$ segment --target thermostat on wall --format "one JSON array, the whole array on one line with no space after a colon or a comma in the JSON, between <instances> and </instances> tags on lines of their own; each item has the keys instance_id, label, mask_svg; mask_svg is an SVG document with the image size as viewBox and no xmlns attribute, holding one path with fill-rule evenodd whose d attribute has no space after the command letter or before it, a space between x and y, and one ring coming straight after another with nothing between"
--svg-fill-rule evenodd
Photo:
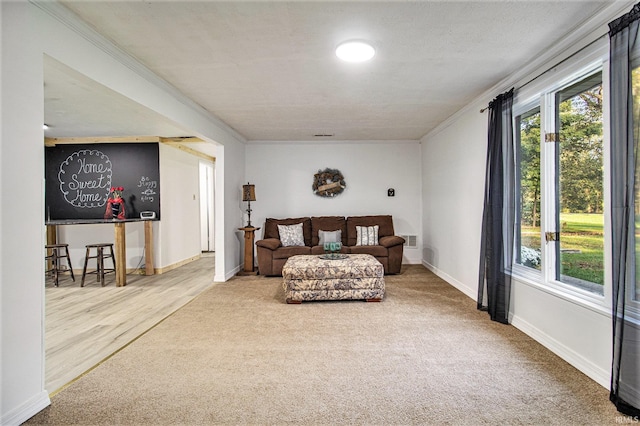
<instances>
[{"instance_id":1,"label":"thermostat on wall","mask_svg":"<svg viewBox=\"0 0 640 426\"><path fill-rule=\"evenodd\" d=\"M144 211L140 212L140 218L143 219L155 219L156 217L156 213L152 211Z\"/></svg>"}]
</instances>

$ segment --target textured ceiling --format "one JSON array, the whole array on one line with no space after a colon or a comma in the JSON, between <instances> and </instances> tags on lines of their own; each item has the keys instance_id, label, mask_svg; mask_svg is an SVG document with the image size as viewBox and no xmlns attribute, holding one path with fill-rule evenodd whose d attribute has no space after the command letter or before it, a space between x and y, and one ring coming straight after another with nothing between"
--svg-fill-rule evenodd
<instances>
[{"instance_id":1,"label":"textured ceiling","mask_svg":"<svg viewBox=\"0 0 640 426\"><path fill-rule=\"evenodd\" d=\"M334 135L321 140L394 140L419 139L479 95L543 52L610 1L404 1L384 2L234 1L119 1L107 2L82 0L61 2L94 28L249 140L313 140L317 134ZM336 45L348 39L366 39L375 46L377 53L371 62L358 64L341 63L334 55ZM189 133L169 123L166 136ZM59 124L58 132L73 132L68 125ZM47 105L47 120L56 110ZM115 116L111 132L118 132ZM149 116L149 125L157 126ZM53 78L45 69L46 78Z\"/></svg>"}]
</instances>

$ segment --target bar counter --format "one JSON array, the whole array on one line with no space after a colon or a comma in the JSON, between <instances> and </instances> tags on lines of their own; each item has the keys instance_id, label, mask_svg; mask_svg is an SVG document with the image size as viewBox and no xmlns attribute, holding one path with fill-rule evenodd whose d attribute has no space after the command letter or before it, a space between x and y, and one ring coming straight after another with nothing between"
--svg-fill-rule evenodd
<instances>
[{"instance_id":1,"label":"bar counter","mask_svg":"<svg viewBox=\"0 0 640 426\"><path fill-rule=\"evenodd\" d=\"M145 275L154 275L153 254L153 222L158 219L144 219L134 218L121 220L117 219L79 219L57 220L48 220L44 223L47 227L47 244L53 244L57 243L57 226L62 225L95 224L114 224L114 246L116 286L126 286L126 253L125 226L127 222L145 222L144 226L145 234Z\"/></svg>"}]
</instances>

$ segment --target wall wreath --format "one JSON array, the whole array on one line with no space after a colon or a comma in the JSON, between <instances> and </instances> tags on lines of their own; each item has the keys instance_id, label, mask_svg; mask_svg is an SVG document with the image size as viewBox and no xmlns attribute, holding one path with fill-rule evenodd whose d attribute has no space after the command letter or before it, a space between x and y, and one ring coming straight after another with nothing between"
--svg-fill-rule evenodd
<instances>
[{"instance_id":1,"label":"wall wreath","mask_svg":"<svg viewBox=\"0 0 640 426\"><path fill-rule=\"evenodd\" d=\"M327 168L323 170L319 170L314 176L314 182L312 187L315 194L322 197L333 197L343 192L346 186L344 177L339 170Z\"/></svg>"}]
</instances>

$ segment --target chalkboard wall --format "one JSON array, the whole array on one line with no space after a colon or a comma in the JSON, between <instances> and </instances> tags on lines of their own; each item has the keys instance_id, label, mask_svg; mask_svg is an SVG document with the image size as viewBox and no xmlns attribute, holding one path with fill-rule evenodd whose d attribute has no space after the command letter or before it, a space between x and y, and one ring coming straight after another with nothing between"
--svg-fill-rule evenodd
<instances>
[{"instance_id":1,"label":"chalkboard wall","mask_svg":"<svg viewBox=\"0 0 640 426\"><path fill-rule=\"evenodd\" d=\"M153 211L156 215L156 219L160 219L159 154L158 143L103 143L101 144L64 144L45 148L45 195L46 207L45 216L47 220L103 219L111 187L124 187L122 197L125 201L126 219L140 218L140 211Z\"/></svg>"}]
</instances>

